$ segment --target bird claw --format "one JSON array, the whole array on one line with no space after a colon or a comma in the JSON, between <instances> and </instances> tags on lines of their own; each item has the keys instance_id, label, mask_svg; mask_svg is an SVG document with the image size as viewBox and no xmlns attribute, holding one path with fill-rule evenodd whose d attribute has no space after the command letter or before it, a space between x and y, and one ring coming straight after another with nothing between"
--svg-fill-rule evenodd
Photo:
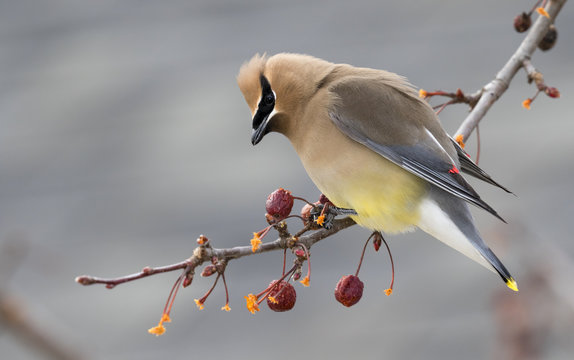
<instances>
[{"instance_id":1,"label":"bird claw","mask_svg":"<svg viewBox=\"0 0 574 360\"><path fill-rule=\"evenodd\" d=\"M357 215L356 211L353 209L340 208L333 205L329 203L326 210L323 212L325 204L318 204L311 210L310 214L312 218L313 222L318 224L322 227L328 230L332 228L335 217L339 215ZM320 224L319 222L319 217L324 216Z\"/></svg>"}]
</instances>

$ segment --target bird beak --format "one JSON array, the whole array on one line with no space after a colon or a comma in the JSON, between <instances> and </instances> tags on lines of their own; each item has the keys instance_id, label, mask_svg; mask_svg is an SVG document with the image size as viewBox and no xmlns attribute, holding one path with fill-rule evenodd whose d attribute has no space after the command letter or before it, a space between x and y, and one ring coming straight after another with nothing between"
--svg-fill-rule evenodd
<instances>
[{"instance_id":1,"label":"bird beak","mask_svg":"<svg viewBox=\"0 0 574 360\"><path fill-rule=\"evenodd\" d=\"M269 131L269 122L272 116L276 113L274 109L271 113L265 114L258 110L253 118L253 130L252 134L251 141L253 145L257 145Z\"/></svg>"}]
</instances>

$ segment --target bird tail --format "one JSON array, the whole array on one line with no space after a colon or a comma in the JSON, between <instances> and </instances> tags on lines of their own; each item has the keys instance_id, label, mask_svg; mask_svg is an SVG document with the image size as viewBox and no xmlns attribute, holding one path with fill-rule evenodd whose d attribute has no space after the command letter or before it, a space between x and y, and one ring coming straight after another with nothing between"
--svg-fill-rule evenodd
<instances>
[{"instance_id":1,"label":"bird tail","mask_svg":"<svg viewBox=\"0 0 574 360\"><path fill-rule=\"evenodd\" d=\"M518 291L517 283L506 268L494 253L485 243L480 236L475 226L467 204L460 200L452 197L440 197L438 202L436 199L428 198L423 201L420 206L420 210L421 218L417 226L421 229L447 245L458 251L492 271L498 273L508 287L514 291Z\"/></svg>"}]
</instances>

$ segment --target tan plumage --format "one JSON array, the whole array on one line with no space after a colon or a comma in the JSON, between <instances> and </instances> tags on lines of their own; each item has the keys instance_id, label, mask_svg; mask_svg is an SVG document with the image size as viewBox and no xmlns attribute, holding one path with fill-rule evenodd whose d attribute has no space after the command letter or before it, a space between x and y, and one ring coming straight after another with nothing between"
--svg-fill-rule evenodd
<instances>
[{"instance_id":1,"label":"tan plumage","mask_svg":"<svg viewBox=\"0 0 574 360\"><path fill-rule=\"evenodd\" d=\"M508 286L515 289L515 282L499 260L484 243L476 230L465 201L472 203L498 216L496 212L482 200L459 173L459 154L431 108L402 77L389 72L327 62L310 56L294 54L280 54L270 57L257 55L241 67L238 77L238 84L251 110L253 118L253 144L257 144L270 131L282 133L290 140L310 177L321 191L338 207L354 209L358 214L352 218L359 224L370 229L393 233L406 231L418 227L502 276ZM481 174L481 170L472 165L473 175ZM484 173L484 180L491 179Z\"/></svg>"}]
</instances>

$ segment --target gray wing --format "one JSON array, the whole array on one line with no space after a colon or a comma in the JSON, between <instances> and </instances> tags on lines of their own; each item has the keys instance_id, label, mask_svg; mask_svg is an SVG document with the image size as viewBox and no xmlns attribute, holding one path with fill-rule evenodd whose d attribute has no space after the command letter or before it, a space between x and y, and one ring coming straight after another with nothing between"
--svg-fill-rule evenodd
<instances>
[{"instance_id":1,"label":"gray wing","mask_svg":"<svg viewBox=\"0 0 574 360\"><path fill-rule=\"evenodd\" d=\"M431 108L412 95L385 82L384 78L349 77L338 81L329 87L337 100L330 106L329 115L334 124L344 133L352 139L364 145L397 165L449 193L484 209L503 221L496 211L486 203L481 198L459 173L457 154Z\"/></svg>"},{"instance_id":2,"label":"gray wing","mask_svg":"<svg viewBox=\"0 0 574 360\"><path fill-rule=\"evenodd\" d=\"M453 145L457 151L459 162L460 160L460 167L462 171L472 176L488 183L492 185L496 186L509 193L513 194L512 192L492 179L490 175L489 175L471 160L469 156L466 152L455 140L451 138Z\"/></svg>"}]
</instances>

